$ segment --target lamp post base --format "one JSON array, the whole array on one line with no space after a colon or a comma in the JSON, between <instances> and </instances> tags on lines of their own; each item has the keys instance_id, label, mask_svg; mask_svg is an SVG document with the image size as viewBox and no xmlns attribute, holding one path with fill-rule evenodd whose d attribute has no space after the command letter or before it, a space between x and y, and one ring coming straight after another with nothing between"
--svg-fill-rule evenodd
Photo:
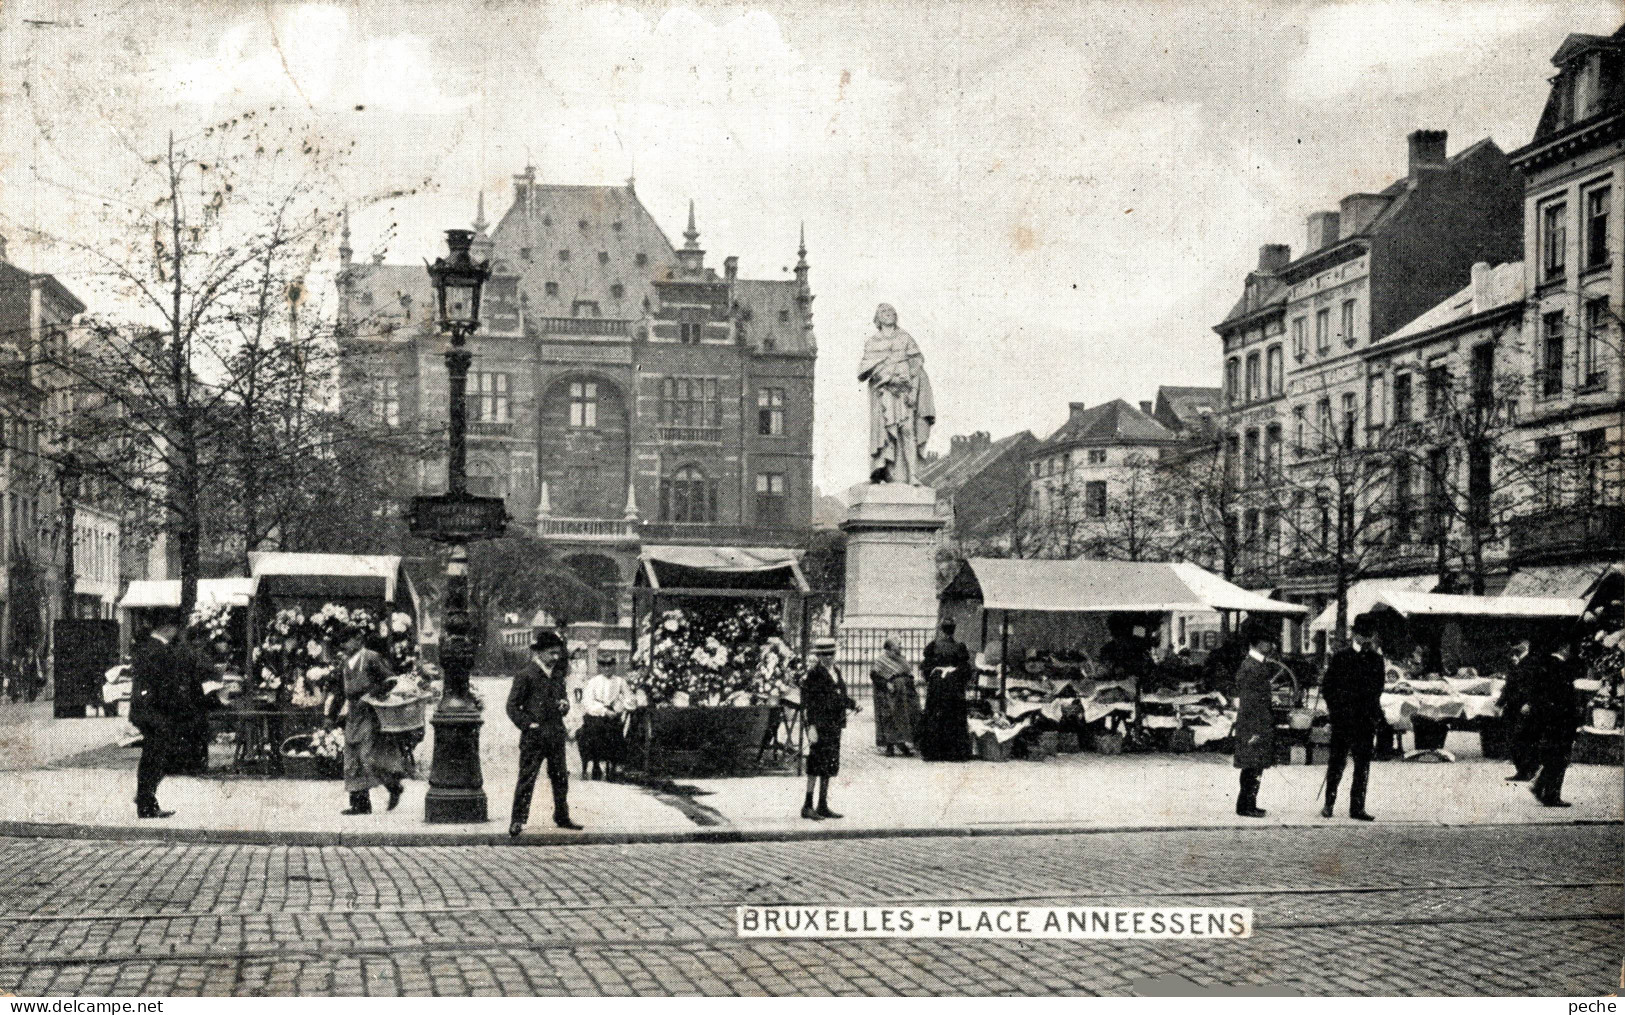
<instances>
[{"instance_id":1,"label":"lamp post base","mask_svg":"<svg viewBox=\"0 0 1625 1015\"><path fill-rule=\"evenodd\" d=\"M483 723L479 707L473 701L448 699L438 708L432 721L434 729L433 755L425 806L426 823L482 823L488 821L487 797L484 791L479 758L479 732Z\"/></svg>"}]
</instances>

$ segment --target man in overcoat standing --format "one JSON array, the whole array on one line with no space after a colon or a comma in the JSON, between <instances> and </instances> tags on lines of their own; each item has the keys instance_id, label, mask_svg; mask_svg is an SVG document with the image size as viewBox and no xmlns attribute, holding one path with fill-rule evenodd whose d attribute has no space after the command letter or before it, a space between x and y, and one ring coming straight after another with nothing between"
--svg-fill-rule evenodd
<instances>
[{"instance_id":1,"label":"man in overcoat standing","mask_svg":"<svg viewBox=\"0 0 1625 1015\"><path fill-rule=\"evenodd\" d=\"M142 752L137 769L135 802L139 819L169 818L174 812L160 807L155 793L164 776L185 765L188 736L203 714L204 704L201 676L190 653L177 644L179 625L173 618L162 620L133 652L130 722L142 733Z\"/></svg>"},{"instance_id":2,"label":"man in overcoat standing","mask_svg":"<svg viewBox=\"0 0 1625 1015\"><path fill-rule=\"evenodd\" d=\"M570 709L567 686L568 664L564 640L551 630L536 631L531 646L531 662L514 677L506 703L507 715L520 731L518 780L515 787L509 832L511 838L520 835L527 823L536 780L545 762L552 791L555 826L579 831L583 826L572 821L568 806L568 769L564 717Z\"/></svg>"},{"instance_id":3,"label":"man in overcoat standing","mask_svg":"<svg viewBox=\"0 0 1625 1015\"><path fill-rule=\"evenodd\" d=\"M858 707L849 696L840 671L834 666L835 638L817 638L813 646L813 660L802 683L801 695L809 750L806 761L807 782L801 817L810 820L840 819L842 815L830 809L828 801L829 781L839 773L841 739L848 711L856 711ZM815 789L818 801L814 806Z\"/></svg>"},{"instance_id":4,"label":"man in overcoat standing","mask_svg":"<svg viewBox=\"0 0 1625 1015\"><path fill-rule=\"evenodd\" d=\"M1380 700L1385 680L1385 664L1377 642L1377 620L1365 612L1354 619L1351 645L1335 653L1329 662L1322 688L1331 728L1323 817L1332 818L1340 783L1347 760L1353 756L1353 773L1349 799L1349 817L1367 822L1375 819L1365 808L1367 786L1377 729L1382 720Z\"/></svg>"},{"instance_id":5,"label":"man in overcoat standing","mask_svg":"<svg viewBox=\"0 0 1625 1015\"><path fill-rule=\"evenodd\" d=\"M1537 662L1525 662L1532 668L1529 691L1530 719L1533 735L1538 738L1537 759L1540 772L1530 784L1530 791L1542 805L1549 807L1571 807L1561 795L1570 753L1583 710L1573 682L1583 676L1583 669L1574 658L1574 637L1566 633L1553 641L1550 652Z\"/></svg>"},{"instance_id":6,"label":"man in overcoat standing","mask_svg":"<svg viewBox=\"0 0 1625 1015\"><path fill-rule=\"evenodd\" d=\"M1256 805L1263 770L1275 764L1274 720L1270 683L1274 668L1268 660L1279 638L1271 623L1250 616L1242 626L1241 633L1248 650L1237 672L1235 690L1239 711L1233 727L1234 747L1234 766L1240 770L1240 783L1236 806L1237 816L1263 818L1267 812Z\"/></svg>"},{"instance_id":7,"label":"man in overcoat standing","mask_svg":"<svg viewBox=\"0 0 1625 1015\"><path fill-rule=\"evenodd\" d=\"M1538 768L1538 732L1530 718L1531 684L1537 661L1530 658L1530 639L1521 638L1514 642L1511 653L1511 664L1497 704L1500 709L1502 727L1506 734L1509 759L1514 763L1514 772L1505 780L1509 782L1527 782L1533 778Z\"/></svg>"}]
</instances>

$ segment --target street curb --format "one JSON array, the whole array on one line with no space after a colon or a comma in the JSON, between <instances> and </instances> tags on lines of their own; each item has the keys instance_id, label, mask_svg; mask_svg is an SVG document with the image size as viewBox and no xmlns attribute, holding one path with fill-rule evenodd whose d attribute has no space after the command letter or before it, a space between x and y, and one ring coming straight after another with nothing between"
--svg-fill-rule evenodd
<instances>
[{"instance_id":1,"label":"street curb","mask_svg":"<svg viewBox=\"0 0 1625 1015\"><path fill-rule=\"evenodd\" d=\"M1621 821L1604 819L1567 819L1547 821L1503 822L1394 821L1360 826L1348 822L1262 823L1203 825L1148 825L1010 824L902 828L804 829L753 829L722 827L640 832L534 832L511 838L500 832L433 832L411 833L288 831L232 829L165 828L160 826L101 826L0 820L0 837L279 846L532 846L782 842L892 838L992 837L1244 831L1329 830L1353 827L1468 828L1572 827L1619 825Z\"/></svg>"}]
</instances>

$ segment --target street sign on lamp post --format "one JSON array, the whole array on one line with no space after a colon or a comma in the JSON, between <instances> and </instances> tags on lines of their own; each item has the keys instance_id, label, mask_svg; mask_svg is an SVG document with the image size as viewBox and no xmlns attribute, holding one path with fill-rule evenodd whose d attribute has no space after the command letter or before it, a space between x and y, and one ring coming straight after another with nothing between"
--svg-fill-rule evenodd
<instances>
[{"instance_id":1,"label":"street sign on lamp post","mask_svg":"<svg viewBox=\"0 0 1625 1015\"><path fill-rule=\"evenodd\" d=\"M467 541L501 536L507 518L502 499L470 495L466 485L466 387L472 353L463 346L479 325L480 292L490 273L489 264L473 262L470 253L473 232L457 229L446 231L449 255L426 266L436 289L440 328L448 336L449 422L448 492L443 496L415 498L411 510L412 533L449 543L445 608L440 654L445 676L444 693L432 721L435 736L424 819L431 823L480 823L487 820L487 802L479 760L480 704L470 693L469 680L475 657L474 624L469 605Z\"/></svg>"}]
</instances>

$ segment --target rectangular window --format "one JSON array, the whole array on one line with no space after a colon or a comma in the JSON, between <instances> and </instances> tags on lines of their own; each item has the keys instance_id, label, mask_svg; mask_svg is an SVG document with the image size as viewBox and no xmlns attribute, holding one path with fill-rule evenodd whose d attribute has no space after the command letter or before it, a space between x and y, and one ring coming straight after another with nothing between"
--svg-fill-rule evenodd
<instances>
[{"instance_id":1,"label":"rectangular window","mask_svg":"<svg viewBox=\"0 0 1625 1015\"><path fill-rule=\"evenodd\" d=\"M764 436L782 436L784 432L784 401L785 389L774 387L758 389L758 434Z\"/></svg>"},{"instance_id":2,"label":"rectangular window","mask_svg":"<svg viewBox=\"0 0 1625 1015\"><path fill-rule=\"evenodd\" d=\"M1355 392L1346 392L1341 395L1342 427L1342 445L1346 448L1353 448L1355 444L1355 438L1357 426L1357 401Z\"/></svg>"},{"instance_id":3,"label":"rectangular window","mask_svg":"<svg viewBox=\"0 0 1625 1015\"><path fill-rule=\"evenodd\" d=\"M1565 313L1558 311L1544 315L1543 324L1541 371L1537 389L1543 397L1557 397L1562 395L1564 387L1565 345Z\"/></svg>"},{"instance_id":4,"label":"rectangular window","mask_svg":"<svg viewBox=\"0 0 1625 1015\"><path fill-rule=\"evenodd\" d=\"M662 380L659 423L663 425L687 427L717 427L721 425L720 410L716 378L697 378L667 377Z\"/></svg>"},{"instance_id":5,"label":"rectangular window","mask_svg":"<svg viewBox=\"0 0 1625 1015\"><path fill-rule=\"evenodd\" d=\"M1609 314L1609 299L1605 296L1586 301L1584 308L1584 333L1581 337L1581 366L1579 379L1582 387L1593 388L1605 386L1607 377L1601 352L1606 341L1605 337Z\"/></svg>"},{"instance_id":6,"label":"rectangular window","mask_svg":"<svg viewBox=\"0 0 1625 1015\"><path fill-rule=\"evenodd\" d=\"M593 382L571 382L570 387L570 427L575 428L595 429L597 425L597 384Z\"/></svg>"},{"instance_id":7,"label":"rectangular window","mask_svg":"<svg viewBox=\"0 0 1625 1015\"><path fill-rule=\"evenodd\" d=\"M1095 465L1105 464L1108 459L1108 452L1104 449L1089 449L1088 454L1088 464Z\"/></svg>"},{"instance_id":8,"label":"rectangular window","mask_svg":"<svg viewBox=\"0 0 1625 1015\"><path fill-rule=\"evenodd\" d=\"M1246 357L1245 394L1246 401L1250 403L1258 399L1262 391L1261 383L1260 358L1258 352L1253 352Z\"/></svg>"},{"instance_id":9,"label":"rectangular window","mask_svg":"<svg viewBox=\"0 0 1625 1015\"><path fill-rule=\"evenodd\" d=\"M1385 392L1385 375L1381 373L1369 374L1367 380L1365 413L1367 429L1373 429L1383 427L1386 417Z\"/></svg>"},{"instance_id":10,"label":"rectangular window","mask_svg":"<svg viewBox=\"0 0 1625 1015\"><path fill-rule=\"evenodd\" d=\"M1341 308L1341 323L1342 337L1345 345L1352 346L1356 344L1357 338L1355 331L1355 300L1351 299L1343 301Z\"/></svg>"},{"instance_id":11,"label":"rectangular window","mask_svg":"<svg viewBox=\"0 0 1625 1015\"><path fill-rule=\"evenodd\" d=\"M1306 318L1299 316L1292 321L1293 345L1295 357L1301 361L1307 354Z\"/></svg>"},{"instance_id":12,"label":"rectangular window","mask_svg":"<svg viewBox=\"0 0 1625 1015\"><path fill-rule=\"evenodd\" d=\"M509 374L477 371L468 375L470 420L479 423L510 423L509 390Z\"/></svg>"},{"instance_id":13,"label":"rectangular window","mask_svg":"<svg viewBox=\"0 0 1625 1015\"><path fill-rule=\"evenodd\" d=\"M1245 438L1242 466L1243 483L1252 483L1257 477L1259 449L1259 431L1255 429L1246 431Z\"/></svg>"},{"instance_id":14,"label":"rectangular window","mask_svg":"<svg viewBox=\"0 0 1625 1015\"><path fill-rule=\"evenodd\" d=\"M1272 398L1281 395L1284 391L1284 358L1282 349L1280 345L1276 345L1269 348L1266 355L1266 396Z\"/></svg>"},{"instance_id":15,"label":"rectangular window","mask_svg":"<svg viewBox=\"0 0 1625 1015\"><path fill-rule=\"evenodd\" d=\"M1087 517L1094 519L1102 519L1106 517L1107 509L1107 485L1105 481L1090 481L1085 484L1085 506Z\"/></svg>"},{"instance_id":16,"label":"rectangular window","mask_svg":"<svg viewBox=\"0 0 1625 1015\"><path fill-rule=\"evenodd\" d=\"M1472 396L1474 404L1481 409L1492 409L1495 399L1495 344L1487 342L1474 346L1472 354Z\"/></svg>"},{"instance_id":17,"label":"rectangular window","mask_svg":"<svg viewBox=\"0 0 1625 1015\"><path fill-rule=\"evenodd\" d=\"M1428 364L1426 375L1426 387L1425 396L1427 417L1431 417L1448 412L1450 400L1450 376L1447 364L1440 362Z\"/></svg>"},{"instance_id":18,"label":"rectangular window","mask_svg":"<svg viewBox=\"0 0 1625 1015\"><path fill-rule=\"evenodd\" d=\"M781 473L758 473L756 477L756 519L759 523L776 525L785 523L787 515L785 483L785 475Z\"/></svg>"},{"instance_id":19,"label":"rectangular window","mask_svg":"<svg viewBox=\"0 0 1625 1015\"><path fill-rule=\"evenodd\" d=\"M1240 396L1240 361L1236 358L1231 358L1226 362L1225 377L1225 392L1229 404L1236 404Z\"/></svg>"},{"instance_id":20,"label":"rectangular window","mask_svg":"<svg viewBox=\"0 0 1625 1015\"><path fill-rule=\"evenodd\" d=\"M392 428L400 425L400 393L399 380L395 378L377 378L372 380L371 404L373 416L379 424Z\"/></svg>"},{"instance_id":21,"label":"rectangular window","mask_svg":"<svg viewBox=\"0 0 1625 1015\"><path fill-rule=\"evenodd\" d=\"M683 467L671 476L662 478L660 486L660 516L663 521L694 523L709 523L717 520L718 481L706 477L693 467Z\"/></svg>"},{"instance_id":22,"label":"rectangular window","mask_svg":"<svg viewBox=\"0 0 1625 1015\"><path fill-rule=\"evenodd\" d=\"M1224 461L1224 473L1226 484L1232 487L1237 486L1238 479L1237 472L1239 464L1241 441L1239 435L1231 434L1226 437Z\"/></svg>"},{"instance_id":23,"label":"rectangular window","mask_svg":"<svg viewBox=\"0 0 1625 1015\"><path fill-rule=\"evenodd\" d=\"M1433 449L1428 454L1426 478L1427 488L1425 508L1425 541L1435 543L1444 537L1448 493L1449 463L1446 449Z\"/></svg>"},{"instance_id":24,"label":"rectangular window","mask_svg":"<svg viewBox=\"0 0 1625 1015\"><path fill-rule=\"evenodd\" d=\"M1537 473L1536 487L1537 499L1544 509L1552 509L1559 506L1561 499L1560 495L1561 447L1561 437L1556 436L1541 439L1536 443Z\"/></svg>"},{"instance_id":25,"label":"rectangular window","mask_svg":"<svg viewBox=\"0 0 1625 1015\"><path fill-rule=\"evenodd\" d=\"M702 324L695 322L680 322L679 327L679 339L682 344L696 345L700 343L702 335Z\"/></svg>"},{"instance_id":26,"label":"rectangular window","mask_svg":"<svg viewBox=\"0 0 1625 1015\"><path fill-rule=\"evenodd\" d=\"M1331 398L1322 398L1317 404L1317 413L1318 445L1322 451L1335 444L1336 436Z\"/></svg>"},{"instance_id":27,"label":"rectangular window","mask_svg":"<svg viewBox=\"0 0 1625 1015\"><path fill-rule=\"evenodd\" d=\"M1395 377L1393 396L1394 403L1393 410L1393 419L1396 424L1410 423L1412 419L1412 376L1408 373L1398 373Z\"/></svg>"},{"instance_id":28,"label":"rectangular window","mask_svg":"<svg viewBox=\"0 0 1625 1015\"><path fill-rule=\"evenodd\" d=\"M1480 530L1489 526L1492 518L1491 509L1492 484L1491 457L1489 449L1475 445L1469 451L1469 523Z\"/></svg>"},{"instance_id":29,"label":"rectangular window","mask_svg":"<svg viewBox=\"0 0 1625 1015\"><path fill-rule=\"evenodd\" d=\"M1315 317L1316 347L1317 352L1324 353L1330 350L1330 309L1317 310Z\"/></svg>"},{"instance_id":30,"label":"rectangular window","mask_svg":"<svg viewBox=\"0 0 1625 1015\"><path fill-rule=\"evenodd\" d=\"M1596 268L1609 264L1608 239L1609 211L1611 200L1611 187L1601 186L1587 192L1585 202L1585 239L1586 243L1585 262L1587 268Z\"/></svg>"},{"instance_id":31,"label":"rectangular window","mask_svg":"<svg viewBox=\"0 0 1625 1015\"><path fill-rule=\"evenodd\" d=\"M1264 469L1267 477L1273 479L1280 475L1282 468L1282 427L1278 424L1272 424L1266 428L1264 448Z\"/></svg>"},{"instance_id":32,"label":"rectangular window","mask_svg":"<svg viewBox=\"0 0 1625 1015\"><path fill-rule=\"evenodd\" d=\"M1306 431L1306 412L1305 407L1300 405L1293 408L1294 422L1294 450L1298 457L1302 457L1306 454L1309 447Z\"/></svg>"},{"instance_id":33,"label":"rectangular window","mask_svg":"<svg viewBox=\"0 0 1625 1015\"><path fill-rule=\"evenodd\" d=\"M1542 281L1562 280L1566 273L1566 204L1560 201L1546 205L1541 209L1540 230Z\"/></svg>"},{"instance_id":34,"label":"rectangular window","mask_svg":"<svg viewBox=\"0 0 1625 1015\"><path fill-rule=\"evenodd\" d=\"M1392 483L1393 517L1390 531L1393 543L1397 544L1410 542L1413 510L1411 498L1412 490L1411 461L1405 457L1401 457L1394 462Z\"/></svg>"}]
</instances>

